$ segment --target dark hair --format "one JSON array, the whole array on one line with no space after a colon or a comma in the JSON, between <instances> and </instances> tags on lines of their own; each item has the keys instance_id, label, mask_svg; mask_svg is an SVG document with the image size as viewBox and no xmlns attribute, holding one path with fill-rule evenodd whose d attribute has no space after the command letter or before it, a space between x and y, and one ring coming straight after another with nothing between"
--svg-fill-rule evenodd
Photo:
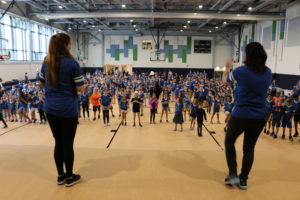
<instances>
[{"instance_id":1,"label":"dark hair","mask_svg":"<svg viewBox=\"0 0 300 200\"><path fill-rule=\"evenodd\" d=\"M55 88L57 85L59 69L60 62L60 58L65 57L69 58L73 58L73 57L67 48L67 45L69 45L71 41L71 37L66 34L62 33L58 33L58 34L52 36L50 40L48 51L48 54L45 59L45 62L47 66L47 82L48 80L50 86Z\"/></svg>"},{"instance_id":2,"label":"dark hair","mask_svg":"<svg viewBox=\"0 0 300 200\"><path fill-rule=\"evenodd\" d=\"M251 42L253 43L249 43L246 47L246 58L244 62L247 66L252 67L255 71L264 72L266 68L267 53L265 51L263 47L260 43L256 42Z\"/></svg>"}]
</instances>

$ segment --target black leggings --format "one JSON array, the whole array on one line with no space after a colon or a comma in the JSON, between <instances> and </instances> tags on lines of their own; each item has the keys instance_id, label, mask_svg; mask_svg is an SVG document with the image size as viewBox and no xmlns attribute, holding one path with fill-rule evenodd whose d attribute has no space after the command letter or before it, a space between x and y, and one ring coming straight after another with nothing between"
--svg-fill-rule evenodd
<instances>
[{"instance_id":1,"label":"black leggings","mask_svg":"<svg viewBox=\"0 0 300 200\"><path fill-rule=\"evenodd\" d=\"M88 119L89 117L89 104L82 104L83 114L84 119L85 117L85 111L87 114Z\"/></svg>"},{"instance_id":2,"label":"black leggings","mask_svg":"<svg viewBox=\"0 0 300 200\"><path fill-rule=\"evenodd\" d=\"M41 122L44 120L46 123L47 120L45 114L45 113L42 109L38 109L39 114Z\"/></svg>"},{"instance_id":3,"label":"black leggings","mask_svg":"<svg viewBox=\"0 0 300 200\"><path fill-rule=\"evenodd\" d=\"M109 110L105 110L101 111L103 112L103 118L104 124L109 123Z\"/></svg>"},{"instance_id":4,"label":"black leggings","mask_svg":"<svg viewBox=\"0 0 300 200\"><path fill-rule=\"evenodd\" d=\"M267 120L261 119L246 119L238 118L231 116L228 123L228 127L226 136L225 141L226 155L227 163L229 170L229 175L237 175L237 166L236 157L235 142L238 137L244 132L243 153L242 169L241 172L240 177L244 179L248 179L248 176L253 164L254 158L254 149L259 136Z\"/></svg>"},{"instance_id":5,"label":"black leggings","mask_svg":"<svg viewBox=\"0 0 300 200\"><path fill-rule=\"evenodd\" d=\"M0 120L3 122L4 126L8 126L7 125L3 117L3 115L4 114L0 113Z\"/></svg>"},{"instance_id":6,"label":"black leggings","mask_svg":"<svg viewBox=\"0 0 300 200\"><path fill-rule=\"evenodd\" d=\"M73 174L74 153L73 149L73 145L76 132L77 128L78 117L69 118L65 118L59 117L53 115L47 114L47 118L49 122L49 124L55 140L55 144L54 155L56 165L59 176L60 175L64 174L64 166L65 164L66 172L66 176L69 177Z\"/></svg>"},{"instance_id":7,"label":"black leggings","mask_svg":"<svg viewBox=\"0 0 300 200\"><path fill-rule=\"evenodd\" d=\"M203 120L202 122L200 121L201 122L197 121L197 130L198 134L202 134L202 132Z\"/></svg>"},{"instance_id":8,"label":"black leggings","mask_svg":"<svg viewBox=\"0 0 300 200\"><path fill-rule=\"evenodd\" d=\"M156 109L151 109L150 112L150 122L154 122L155 120Z\"/></svg>"}]
</instances>

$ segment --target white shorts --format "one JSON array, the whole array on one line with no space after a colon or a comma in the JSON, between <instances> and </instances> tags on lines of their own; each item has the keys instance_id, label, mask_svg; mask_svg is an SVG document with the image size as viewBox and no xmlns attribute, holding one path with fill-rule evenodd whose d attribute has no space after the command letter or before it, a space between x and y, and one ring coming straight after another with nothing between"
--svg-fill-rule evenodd
<instances>
[{"instance_id":1,"label":"white shorts","mask_svg":"<svg viewBox=\"0 0 300 200\"><path fill-rule=\"evenodd\" d=\"M121 113L125 113L125 114L129 111L127 110L121 110Z\"/></svg>"},{"instance_id":2,"label":"white shorts","mask_svg":"<svg viewBox=\"0 0 300 200\"><path fill-rule=\"evenodd\" d=\"M225 111L226 116L227 115L228 115L232 114L228 111Z\"/></svg>"}]
</instances>

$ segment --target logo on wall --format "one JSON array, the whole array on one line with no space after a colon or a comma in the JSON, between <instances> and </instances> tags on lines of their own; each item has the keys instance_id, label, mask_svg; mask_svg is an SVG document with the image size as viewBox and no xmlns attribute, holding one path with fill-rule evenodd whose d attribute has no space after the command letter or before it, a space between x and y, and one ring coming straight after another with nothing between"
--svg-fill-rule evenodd
<instances>
[{"instance_id":1,"label":"logo on wall","mask_svg":"<svg viewBox=\"0 0 300 200\"><path fill-rule=\"evenodd\" d=\"M112 58L115 58L115 61L120 61L120 54L124 54L124 57L127 58L129 57L129 50L132 49L133 51L133 61L137 61L138 59L138 46L137 44L133 44L133 37L131 36L130 35L128 40L124 40L124 49L122 49L121 50L120 45L112 44L110 45L110 49L106 49L106 53L111 55Z\"/></svg>"}]
</instances>

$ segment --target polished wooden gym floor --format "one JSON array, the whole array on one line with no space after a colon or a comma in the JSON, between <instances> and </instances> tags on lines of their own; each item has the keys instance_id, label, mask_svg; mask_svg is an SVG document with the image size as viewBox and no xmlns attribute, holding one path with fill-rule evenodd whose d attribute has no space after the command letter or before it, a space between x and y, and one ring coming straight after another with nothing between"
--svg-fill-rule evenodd
<instances>
[{"instance_id":1,"label":"polished wooden gym floor","mask_svg":"<svg viewBox=\"0 0 300 200\"><path fill-rule=\"evenodd\" d=\"M62 199L73 200L81 199L88 200L96 199L111 200L189 200L198 199L212 200L217 199L224 200L228 199L279 200L300 200L300 143L279 139L275 140L263 134L259 140L256 148L255 161L248 184L250 190L242 191L235 187L229 188L223 185L223 180L227 173L227 168L224 154L204 129L204 136L200 138L196 135L196 131L190 131L188 121L184 125L184 132L173 132L174 124L164 122L160 125L157 114L156 125L149 124L149 109L145 108L142 128L132 126L132 112L128 113L128 125L120 127L108 150L107 147L113 136L111 129L116 129L120 121L118 117L112 118L111 126L104 127L102 119L95 121L81 119L75 143L75 161L74 172L82 175L82 182L70 188L56 185L56 171L53 158L53 139L48 125L16 123L9 123L9 129L1 129L0 136L0 200L25 200L58 200ZM222 113L221 118L223 123L219 125L206 123L208 128L217 132L216 137L224 147L224 117ZM237 143L238 158L240 167L242 152L242 136ZM116 107L115 114L119 115ZM174 118L172 113L170 119Z\"/></svg>"}]
</instances>

